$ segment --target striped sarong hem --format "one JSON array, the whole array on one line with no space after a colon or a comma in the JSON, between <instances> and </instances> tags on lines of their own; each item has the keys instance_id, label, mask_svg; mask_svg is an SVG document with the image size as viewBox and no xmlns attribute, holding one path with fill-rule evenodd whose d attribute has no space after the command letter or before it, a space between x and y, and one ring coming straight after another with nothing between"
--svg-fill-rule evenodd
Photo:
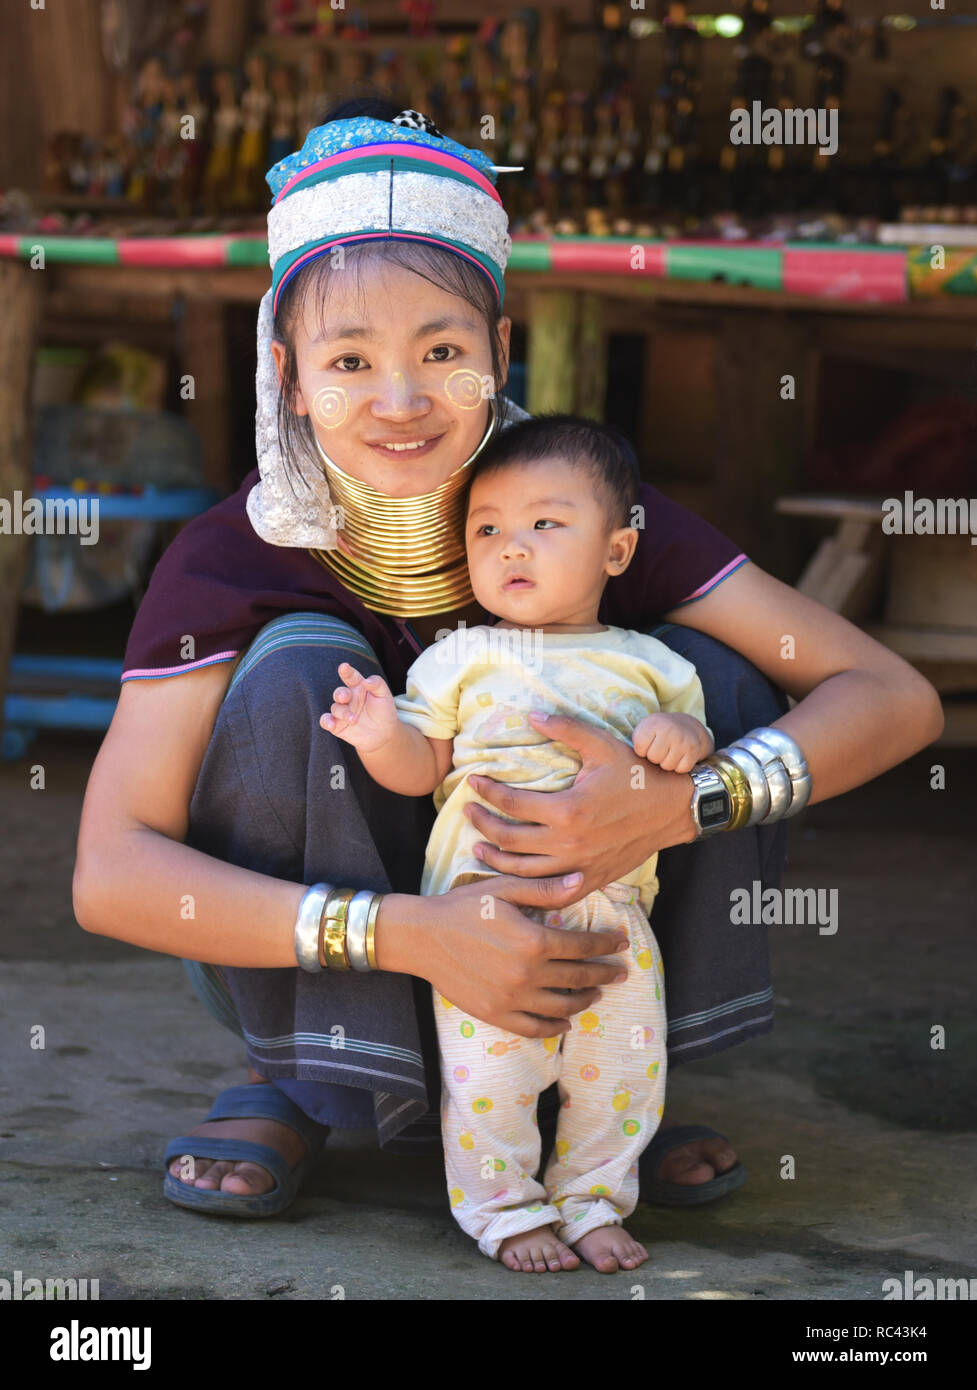
<instances>
[{"instance_id":1,"label":"striped sarong hem","mask_svg":"<svg viewBox=\"0 0 977 1390\"><path fill-rule=\"evenodd\" d=\"M354 653L379 666L378 658L372 647L358 630L339 618L317 614L297 614L280 618L267 626L255 639L237 668L228 687L228 694L266 657L281 649L296 646L323 646L337 648Z\"/></svg>"}]
</instances>

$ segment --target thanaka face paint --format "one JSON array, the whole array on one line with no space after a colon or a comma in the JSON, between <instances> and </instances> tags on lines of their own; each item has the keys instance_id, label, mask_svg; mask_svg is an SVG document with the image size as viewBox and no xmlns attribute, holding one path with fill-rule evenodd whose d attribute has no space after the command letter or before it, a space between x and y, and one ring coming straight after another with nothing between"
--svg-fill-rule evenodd
<instances>
[{"instance_id":1,"label":"thanaka face paint","mask_svg":"<svg viewBox=\"0 0 977 1390\"><path fill-rule=\"evenodd\" d=\"M444 392L451 403L461 409L470 410L477 409L487 397L483 389L485 377L470 369L465 368L452 371L444 382ZM488 385L492 384L489 376Z\"/></svg>"},{"instance_id":2,"label":"thanaka face paint","mask_svg":"<svg viewBox=\"0 0 977 1390\"><path fill-rule=\"evenodd\" d=\"M350 412L350 402L348 392L341 386L321 388L312 399L312 414L315 421L326 429L335 429L345 422Z\"/></svg>"}]
</instances>

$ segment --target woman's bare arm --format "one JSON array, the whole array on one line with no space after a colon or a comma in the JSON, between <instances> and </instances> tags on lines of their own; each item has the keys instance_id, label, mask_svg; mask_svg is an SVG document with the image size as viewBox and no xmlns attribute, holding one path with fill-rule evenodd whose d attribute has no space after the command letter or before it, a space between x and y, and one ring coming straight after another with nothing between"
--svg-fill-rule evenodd
<instances>
[{"instance_id":1,"label":"woman's bare arm","mask_svg":"<svg viewBox=\"0 0 977 1390\"><path fill-rule=\"evenodd\" d=\"M227 965L272 967L295 964L293 926L304 887L227 864L185 845L190 803L198 774L234 665L229 662L167 679L123 683L114 717L92 768L82 811L73 884L74 913L82 928L169 954Z\"/></svg>"},{"instance_id":2,"label":"woman's bare arm","mask_svg":"<svg viewBox=\"0 0 977 1390\"><path fill-rule=\"evenodd\" d=\"M746 657L799 704L774 722L798 742L808 762L812 780L811 805L866 783L924 748L941 735L945 720L937 691L913 667L843 618L748 562L702 599L666 615L668 620L710 634Z\"/></svg>"}]
</instances>

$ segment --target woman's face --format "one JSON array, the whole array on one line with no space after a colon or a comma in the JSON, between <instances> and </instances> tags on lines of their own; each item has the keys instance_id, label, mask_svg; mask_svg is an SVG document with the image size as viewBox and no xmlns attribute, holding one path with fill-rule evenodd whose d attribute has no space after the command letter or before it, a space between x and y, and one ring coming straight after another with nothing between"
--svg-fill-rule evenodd
<instances>
[{"instance_id":1,"label":"woman's face","mask_svg":"<svg viewBox=\"0 0 977 1390\"><path fill-rule=\"evenodd\" d=\"M464 300L439 288L423 277L393 264L362 262L347 275L337 269L329 277L330 295L319 316L305 304L294 327L298 382L295 412L308 415L323 452L345 473L392 497L410 497L433 491L470 457L483 437L489 419L489 396L495 391L489 338L484 319ZM511 320L498 321L507 370ZM281 379L285 348L273 340L272 349Z\"/></svg>"}]
</instances>

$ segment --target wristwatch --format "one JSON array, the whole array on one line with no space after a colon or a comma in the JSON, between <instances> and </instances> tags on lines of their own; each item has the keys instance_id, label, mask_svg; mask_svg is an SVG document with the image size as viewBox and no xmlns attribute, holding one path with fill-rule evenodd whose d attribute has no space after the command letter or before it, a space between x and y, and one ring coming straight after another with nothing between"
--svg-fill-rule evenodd
<instances>
[{"instance_id":1,"label":"wristwatch","mask_svg":"<svg viewBox=\"0 0 977 1390\"><path fill-rule=\"evenodd\" d=\"M715 769L707 765L699 764L690 773L694 786L691 808L694 823L696 827L696 840L722 831L730 824L733 814L732 800L726 785Z\"/></svg>"}]
</instances>

